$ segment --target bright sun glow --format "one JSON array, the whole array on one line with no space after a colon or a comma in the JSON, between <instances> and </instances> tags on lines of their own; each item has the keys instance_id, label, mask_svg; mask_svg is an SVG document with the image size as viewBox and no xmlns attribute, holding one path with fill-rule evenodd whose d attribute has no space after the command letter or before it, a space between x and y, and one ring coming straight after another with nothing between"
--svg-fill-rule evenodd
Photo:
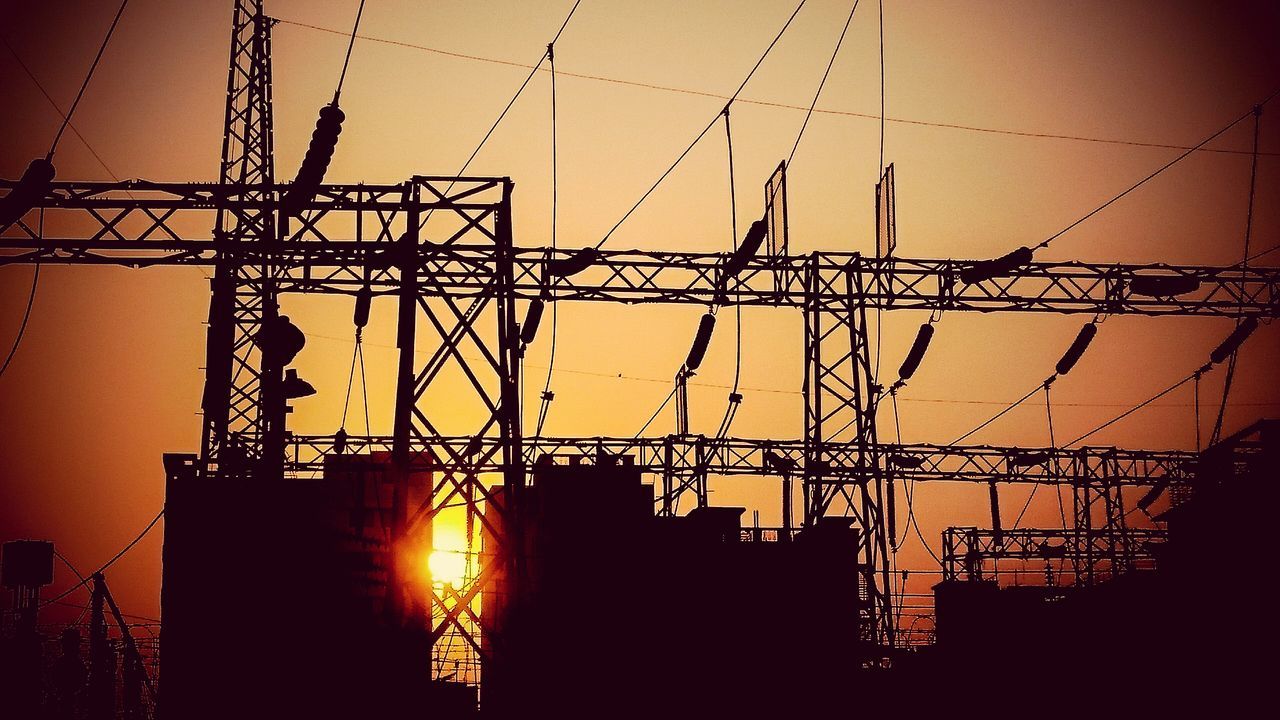
<instances>
[{"instance_id":1,"label":"bright sun glow","mask_svg":"<svg viewBox=\"0 0 1280 720\"><path fill-rule=\"evenodd\" d=\"M465 578L466 568L466 557L464 551L442 549L433 551L429 556L428 563L433 582L461 586Z\"/></svg>"}]
</instances>

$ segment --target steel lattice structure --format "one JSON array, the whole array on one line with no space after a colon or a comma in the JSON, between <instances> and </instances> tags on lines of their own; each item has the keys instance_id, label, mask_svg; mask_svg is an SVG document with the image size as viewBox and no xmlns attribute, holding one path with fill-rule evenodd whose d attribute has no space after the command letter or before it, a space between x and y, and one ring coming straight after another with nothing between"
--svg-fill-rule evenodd
<instances>
[{"instance_id":1,"label":"steel lattice structure","mask_svg":"<svg viewBox=\"0 0 1280 720\"><path fill-rule=\"evenodd\" d=\"M353 295L363 288L398 303L398 363L393 436L346 438L346 453L389 451L398 473L427 468L436 474L436 493L413 517L430 538L430 522L447 503L463 503L470 522L482 523L496 483L508 489L503 528L518 528L519 499L528 466L543 454L626 459L665 479L661 501L669 511L683 492L705 492L705 484L678 481L691 475L782 475L803 481L805 526L832 515L853 518L861 528L860 568L865 591L863 655L870 661L894 643L884 504L888 479L1020 483L1069 483L1077 493L1077 524L1088 526L1092 504L1116 500L1117 488L1185 477L1190 454L1096 448L1035 450L1043 459L1028 463L1026 448L882 444L876 434L875 405L883 389L872 372L865 319L868 309L1271 317L1280 314L1280 268L1032 262L1004 276L967 284L958 279L966 261L867 257L854 253L784 254L753 257L740 272L726 273L726 254L625 250L604 250L589 268L572 276L548 275L547 264L573 251L517 246L511 220L511 179L419 176L394 184L323 184L296 216L279 209L288 184L275 183L271 118L270 28L260 0L236 0L223 150L218 183L58 182L42 203L42 230L30 218L0 232L0 264L211 265L214 269L200 471L210 478L260 472L268 476L317 474L336 445L333 436L295 436L286 431L279 392L282 368L265 366L255 339L263 323L275 318L282 293ZM739 304L801 311L805 328L804 433L795 441L674 435L656 438L524 438L520 424L518 303L533 300L630 303ZM457 632L480 654L475 596L495 568L481 566L468 586L432 592L435 637ZM1197 288L1174 297L1142 296L1132 285L1139 276L1193 278ZM467 388L470 406L452 405L448 417L435 412L428 396L449 378ZM413 348L428 337L433 350L423 362ZM518 580L519 567L501 568ZM1111 512L1102 529L1115 529ZM503 530L488 528L500 544Z\"/></svg>"},{"instance_id":2,"label":"steel lattice structure","mask_svg":"<svg viewBox=\"0 0 1280 720\"><path fill-rule=\"evenodd\" d=\"M1007 559L1029 561L1034 560L1070 562L1077 575L1094 554L1105 552L1116 546L1125 548L1123 555L1113 559L1107 570L1116 575L1140 563L1149 564L1155 562L1157 549L1168 537L1162 530L1129 528L1106 533L1089 532L1082 529L1014 529L1001 531L986 529L951 527L944 532L942 562L943 580L960 580L979 581L984 579L985 565L988 561Z\"/></svg>"}]
</instances>

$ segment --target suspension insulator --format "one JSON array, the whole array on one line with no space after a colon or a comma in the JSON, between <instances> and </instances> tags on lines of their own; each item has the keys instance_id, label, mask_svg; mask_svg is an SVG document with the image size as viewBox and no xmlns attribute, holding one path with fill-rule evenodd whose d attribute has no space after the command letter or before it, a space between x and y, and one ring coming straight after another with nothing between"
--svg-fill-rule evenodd
<instances>
[{"instance_id":1,"label":"suspension insulator","mask_svg":"<svg viewBox=\"0 0 1280 720\"><path fill-rule=\"evenodd\" d=\"M932 324L926 323L920 326L917 335L909 352L900 367L898 373L899 378L904 381L910 379L918 367L926 352L934 333L934 328Z\"/></svg>"},{"instance_id":2,"label":"suspension insulator","mask_svg":"<svg viewBox=\"0 0 1280 720\"><path fill-rule=\"evenodd\" d=\"M696 335L684 364L687 370L694 371L700 366L710 342L715 324L715 315L709 312L702 315Z\"/></svg>"},{"instance_id":3,"label":"suspension insulator","mask_svg":"<svg viewBox=\"0 0 1280 720\"><path fill-rule=\"evenodd\" d=\"M1029 248L1024 246L996 259L979 261L959 272L959 279L966 284L972 284L1008 275L1018 268L1029 264L1033 258L1033 251Z\"/></svg>"},{"instance_id":4,"label":"suspension insulator","mask_svg":"<svg viewBox=\"0 0 1280 720\"><path fill-rule=\"evenodd\" d=\"M368 285L364 285L358 290L355 299L355 305L353 318L353 322L356 328L363 328L367 326L370 318L372 291Z\"/></svg>"},{"instance_id":5,"label":"suspension insulator","mask_svg":"<svg viewBox=\"0 0 1280 720\"><path fill-rule=\"evenodd\" d=\"M1096 335L1097 327L1096 323L1090 322L1082 327L1075 339L1055 366L1056 375L1064 376L1073 368Z\"/></svg>"},{"instance_id":6,"label":"suspension insulator","mask_svg":"<svg viewBox=\"0 0 1280 720\"><path fill-rule=\"evenodd\" d=\"M734 277L744 269L749 261L757 254L767 234L767 222L763 219L753 221L743 240L726 261L724 267L724 274L726 278Z\"/></svg>"},{"instance_id":7,"label":"suspension insulator","mask_svg":"<svg viewBox=\"0 0 1280 720\"><path fill-rule=\"evenodd\" d=\"M5 228L17 221L48 195L55 173L54 166L46 158L38 158L31 161L16 185L9 194L0 199L0 228Z\"/></svg>"},{"instance_id":8,"label":"suspension insulator","mask_svg":"<svg viewBox=\"0 0 1280 720\"><path fill-rule=\"evenodd\" d=\"M1239 349L1242 344L1257 328L1258 322L1255 317L1249 317L1238 325L1233 331L1211 354L1210 358L1212 363L1216 364L1225 360Z\"/></svg>"},{"instance_id":9,"label":"suspension insulator","mask_svg":"<svg viewBox=\"0 0 1280 720\"><path fill-rule=\"evenodd\" d=\"M521 326L520 335L520 340L522 344L527 345L531 344L535 337L544 311L544 300L536 299L529 303L524 321Z\"/></svg>"},{"instance_id":10,"label":"suspension insulator","mask_svg":"<svg viewBox=\"0 0 1280 720\"><path fill-rule=\"evenodd\" d=\"M599 260L599 251L594 247L587 246L578 250L566 258L549 260L546 265L546 273L551 276L564 277L570 277L587 269Z\"/></svg>"},{"instance_id":11,"label":"suspension insulator","mask_svg":"<svg viewBox=\"0 0 1280 720\"><path fill-rule=\"evenodd\" d=\"M1133 276L1129 284L1132 293L1153 297L1172 297L1186 294L1196 291L1200 286L1200 281L1193 276L1176 275L1172 276Z\"/></svg>"},{"instance_id":12,"label":"suspension insulator","mask_svg":"<svg viewBox=\"0 0 1280 720\"><path fill-rule=\"evenodd\" d=\"M324 177L334 153L345 115L335 102L321 108L313 135L296 177L286 194L283 203L287 213L293 215L301 212L301 206L313 200Z\"/></svg>"}]
</instances>

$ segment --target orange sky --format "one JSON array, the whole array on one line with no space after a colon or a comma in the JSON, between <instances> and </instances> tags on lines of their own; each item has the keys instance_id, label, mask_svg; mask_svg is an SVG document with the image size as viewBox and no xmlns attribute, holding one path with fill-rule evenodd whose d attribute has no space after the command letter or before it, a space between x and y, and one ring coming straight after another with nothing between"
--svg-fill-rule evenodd
<instances>
[{"instance_id":1,"label":"orange sky","mask_svg":"<svg viewBox=\"0 0 1280 720\"><path fill-rule=\"evenodd\" d=\"M1194 144L1280 85L1280 13L1270 3L955 3L886 1L887 112L893 118L1171 144ZM0 387L0 537L50 537L85 572L104 561L153 517L163 500L162 451L195 451L208 284L196 269L45 268L26 339ZM900 256L988 258L1050 235L1176 155L1178 151L888 123L885 156L897 166ZM212 181L217 175L231 1L179 3L133 0L76 117L76 125L118 177ZM395 183L412 174L452 174L528 71L358 40L343 98L347 121L328 179ZM712 0L633 3L585 0L556 47L560 70L723 94L731 93L794 6L786 2ZM724 103L717 99L566 77L559 81L561 245L594 244ZM687 350L701 308L566 304L562 308L551 434L632 435L661 399ZM1038 259L1228 264L1241 258L1249 156L1201 152L1055 242ZM944 315L929 355L902 399L904 440L947 442L995 412L1014 399L1045 377L1084 319L1038 314ZM1058 439L1073 437L1189 373L1230 330L1229 319L1108 319L1080 365L1054 388ZM792 250L872 251L878 122L818 113L806 133L789 175ZM369 0L361 34L517 63L535 62L572 2ZM612 239L609 246L722 252L730 246L724 134L714 131ZM750 437L801 435L802 327L795 311L744 311L743 405L734 433ZM4 36L64 109L69 103L117 6L112 0L6 5ZM516 243L536 247L549 239L549 89L546 74L536 78L471 170L515 179ZM317 108L332 96L345 39L283 23L274 32L277 169L281 180L292 176L309 139ZM286 300L286 309L311 337L297 367L321 392L295 404L294 430L329 434L337 428L352 344L348 299ZM743 98L806 106L850 6L843 0L812 0L743 93ZM761 183L794 142L802 111L740 103L733 110L739 225L760 214ZM59 118L6 51L0 54L0 177L14 177L47 147ZM879 110L875 4L859 8L819 107L872 114ZM1280 333L1264 326L1242 352L1228 430L1280 408L1274 377ZM1188 388L1093 439L1129 447L1190 448L1194 437ZM394 360L394 309L377 303L366 335L374 432L389 432ZM694 431L714 433L733 369L732 323L724 321L690 395ZM920 526L933 543L945 525L989 524L983 487L930 485L919 493ZM154 533L109 575L126 612L158 613L160 533ZM1269 248L1280 238L1280 160L1273 154L1259 162L1253 248ZM971 440L1005 444L1048 442L1042 403L1029 403ZM267 12L282 19L345 30L358 3L273 0ZM0 346L7 350L26 303L31 267L0 267ZM739 480L715 484L714 502L759 508L763 524L777 523L774 482ZM923 316L897 311L885 317L883 356L889 372L897 367ZM62 179L108 179L107 173L72 135L55 159ZM535 402L549 343L539 341L527 355L528 397ZM1280 154L1280 105L1262 118L1262 151ZM1211 147L1249 149L1250 127L1243 122ZM1029 523L1056 523L1056 506L1035 505ZM1010 523L1027 491L1012 488L1003 503ZM926 567L919 545L908 545L900 564ZM1205 381L1205 398L1218 398L1221 370ZM671 430L669 412L650 431Z\"/></svg>"}]
</instances>

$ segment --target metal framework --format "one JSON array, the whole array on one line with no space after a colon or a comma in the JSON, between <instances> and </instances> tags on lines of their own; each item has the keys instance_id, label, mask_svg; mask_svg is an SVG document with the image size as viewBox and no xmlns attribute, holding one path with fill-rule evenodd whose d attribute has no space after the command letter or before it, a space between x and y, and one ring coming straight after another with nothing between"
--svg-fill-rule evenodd
<instances>
[{"instance_id":1,"label":"metal framework","mask_svg":"<svg viewBox=\"0 0 1280 720\"><path fill-rule=\"evenodd\" d=\"M570 276L548 276L547 263L573 251L515 246L509 179L418 176L395 184L326 184L291 217L279 210L287 185L274 182L271 130L270 27L259 0L236 0L224 143L218 183L57 182L41 207L46 214L42 233L23 220L0 232L0 263L214 266L201 470L213 476L260 472L267 478L320 472L323 456L336 450L334 437L287 434L278 393L282 368L265 366L255 338L284 293L354 294L363 289L398 302L398 368L393 436L346 438L346 452L390 451L397 473L427 468L436 473L435 490L404 532L431 535L432 521L446 505L465 507L468 539L488 506L505 513L502 526L487 528L498 543L519 523L519 499L527 465L544 453L610 458L623 456L665 479L746 474L802 478L805 526L831 515L854 518L861 528L859 573L866 593L863 654L869 661L895 642L883 511L887 475L902 479L1021 483L1067 482L1078 488L1076 522L1087 530L1099 501L1108 509L1117 488L1184 476L1189 455L1099 448L1041 451L1044 460L1029 463L1025 449L883 444L877 439L874 406L880 393L867 348L868 309L1274 317L1280 313L1280 268L1033 262L1004 276L969 284L958 279L966 261L867 257L854 253L785 254L785 207L773 208L775 251L752 259L737 274L727 273L725 254L627 250L604 251L588 269ZM518 303L539 298L556 301L754 305L802 311L806 330L803 435L797 440L714 439L684 434L661 438L523 438L520 424ZM432 587L433 638L458 637L477 654L481 652L477 592L496 569L482 560L463 587ZM1134 291L1137 277L1194 278L1197 288L1176 297L1150 297ZM672 483L662 500L672 504L684 490L705 494L705 483ZM465 388L445 405L432 399L444 386ZM500 568L518 585L519 564ZM1104 528L1122 523L1107 509ZM502 502L493 502L499 482L506 488ZM419 346L429 348L424 362L414 352Z\"/></svg>"},{"instance_id":2,"label":"metal framework","mask_svg":"<svg viewBox=\"0 0 1280 720\"><path fill-rule=\"evenodd\" d=\"M942 565L944 580L982 581L985 577L987 563L1004 559L1023 561L1045 561L1047 576L1052 577L1052 561L1057 560L1063 564L1062 574L1068 562L1073 569L1073 584L1088 585L1100 579L1104 570L1087 564L1097 553L1096 545L1102 542L1127 547L1127 556L1123 562L1106 566L1105 571L1112 576L1132 569L1137 566L1154 564L1157 549L1167 538L1167 532L1157 529L1125 529L1105 538L1081 528L1060 530L1038 529L1015 529L1002 531L987 529L952 527L944 531ZM1089 576L1082 575L1075 568L1089 566Z\"/></svg>"}]
</instances>

